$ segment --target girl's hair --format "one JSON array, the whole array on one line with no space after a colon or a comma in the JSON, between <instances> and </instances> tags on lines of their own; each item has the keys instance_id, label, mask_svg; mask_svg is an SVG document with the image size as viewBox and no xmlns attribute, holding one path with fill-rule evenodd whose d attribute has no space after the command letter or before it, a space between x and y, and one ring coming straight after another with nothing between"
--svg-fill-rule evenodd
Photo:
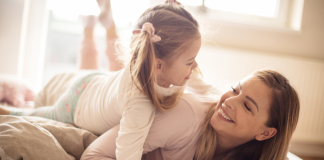
<instances>
[{"instance_id":1,"label":"girl's hair","mask_svg":"<svg viewBox=\"0 0 324 160\"><path fill-rule=\"evenodd\" d=\"M269 118L265 125L269 127L277 128L277 132L275 136L269 139L262 141L252 140L235 148L231 152L230 160L243 160L247 159L252 160L283 160L286 156L292 135L297 125L300 107L299 100L297 93L286 78L278 72L270 70L261 70L252 74L263 82L272 89L272 99L269 112ZM213 157L217 144L217 133L210 124L210 120L216 109L216 104L213 104L207 113L199 143L195 156L197 160L209 160Z\"/></svg>"},{"instance_id":2,"label":"girl's hair","mask_svg":"<svg viewBox=\"0 0 324 160\"><path fill-rule=\"evenodd\" d=\"M161 40L157 42L152 42L148 33L144 32L132 36L131 43L131 51L132 55L131 62L131 73L133 81L138 80L139 84L135 83L137 88L141 90L144 94L148 96L154 105L160 110L166 110L171 108L176 105L177 100L181 93L176 93L170 96L160 96L155 90L154 82L156 84L155 71L156 66L155 61L156 57L170 63L171 63L174 58L179 56L178 53L184 50L184 46L197 39L200 38L199 26L197 22L189 12L181 6L176 4L168 3L150 8L143 13L137 21L134 28L137 29L141 29L144 23L148 22L153 24L155 30L155 34L161 37Z\"/></svg>"}]
</instances>

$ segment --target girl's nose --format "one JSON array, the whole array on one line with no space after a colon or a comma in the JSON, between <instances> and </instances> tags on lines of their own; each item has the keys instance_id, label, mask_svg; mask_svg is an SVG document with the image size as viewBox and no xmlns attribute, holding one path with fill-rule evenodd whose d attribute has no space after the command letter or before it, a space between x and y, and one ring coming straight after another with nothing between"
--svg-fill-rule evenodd
<instances>
[{"instance_id":1,"label":"girl's nose","mask_svg":"<svg viewBox=\"0 0 324 160\"><path fill-rule=\"evenodd\" d=\"M197 64L196 60L194 60L194 65L193 63L192 69L194 69L198 67L198 62Z\"/></svg>"}]
</instances>

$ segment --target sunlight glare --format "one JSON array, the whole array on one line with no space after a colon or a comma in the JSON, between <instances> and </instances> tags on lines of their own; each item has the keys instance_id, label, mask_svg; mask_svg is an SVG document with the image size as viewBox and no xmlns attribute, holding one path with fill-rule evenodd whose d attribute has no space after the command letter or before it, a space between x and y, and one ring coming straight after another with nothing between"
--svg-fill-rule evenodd
<instances>
[{"instance_id":1,"label":"sunlight glare","mask_svg":"<svg viewBox=\"0 0 324 160\"><path fill-rule=\"evenodd\" d=\"M98 15L100 11L95 1L91 0L49 0L47 7L48 9L53 11L54 15L58 18L64 20L75 21L78 19L79 15Z\"/></svg>"},{"instance_id":2,"label":"sunlight glare","mask_svg":"<svg viewBox=\"0 0 324 160\"><path fill-rule=\"evenodd\" d=\"M62 20L73 21L77 21L79 15L97 15L101 12L95 0L49 0L48 9L53 11L54 16ZM149 6L149 0L111 0L112 9L113 13L113 17L116 25L121 27L125 27L133 24L139 17Z\"/></svg>"},{"instance_id":3,"label":"sunlight glare","mask_svg":"<svg viewBox=\"0 0 324 160\"><path fill-rule=\"evenodd\" d=\"M273 18L277 16L277 6L278 0L205 0L205 3L206 7L213 9L230 12L239 13L243 14L260 16Z\"/></svg>"},{"instance_id":4,"label":"sunlight glare","mask_svg":"<svg viewBox=\"0 0 324 160\"><path fill-rule=\"evenodd\" d=\"M151 0L111 0L114 20L117 26L124 27L128 26L129 25L133 25L133 24L145 10L149 8L149 1Z\"/></svg>"},{"instance_id":5,"label":"sunlight glare","mask_svg":"<svg viewBox=\"0 0 324 160\"><path fill-rule=\"evenodd\" d=\"M178 0L182 5L197 6L201 6L202 4L202 0Z\"/></svg>"}]
</instances>

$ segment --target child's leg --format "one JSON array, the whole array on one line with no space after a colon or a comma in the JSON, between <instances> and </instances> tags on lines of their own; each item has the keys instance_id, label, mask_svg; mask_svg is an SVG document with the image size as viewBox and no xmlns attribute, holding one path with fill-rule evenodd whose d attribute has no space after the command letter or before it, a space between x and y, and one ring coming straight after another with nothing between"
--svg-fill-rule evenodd
<instances>
[{"instance_id":1,"label":"child's leg","mask_svg":"<svg viewBox=\"0 0 324 160\"><path fill-rule=\"evenodd\" d=\"M83 23L84 27L84 38L81 44L80 55L79 53L78 62L79 69L98 69L98 54L95 43L93 33L94 35L94 29L96 22L96 17L92 15L88 15L90 16L82 16L81 19Z\"/></svg>"},{"instance_id":2,"label":"child's leg","mask_svg":"<svg viewBox=\"0 0 324 160\"><path fill-rule=\"evenodd\" d=\"M108 58L109 62L109 70L112 71L117 71L123 68L124 67L122 63L119 60L118 62L118 57L117 53L115 49L115 43L118 38L115 27L114 23L111 27L112 28L107 29L107 38L106 36L107 45L106 54Z\"/></svg>"},{"instance_id":3,"label":"child's leg","mask_svg":"<svg viewBox=\"0 0 324 160\"><path fill-rule=\"evenodd\" d=\"M92 78L98 75L98 73L94 73L86 76L80 79L73 84L59 99L53 106L50 106L37 108L31 111L23 110L16 110L10 111L9 115L24 116L35 116L47 118L66 123L73 124L74 120L74 114L77 103L79 98L87 84L92 80Z\"/></svg>"},{"instance_id":4,"label":"child's leg","mask_svg":"<svg viewBox=\"0 0 324 160\"><path fill-rule=\"evenodd\" d=\"M116 54L115 46L115 42L118 38L115 25L112 14L111 3L110 5L110 0L97 0L97 2L100 8L101 12L98 17L99 21L106 29L106 35L107 45L106 54L108 58L109 62L109 70L112 71L117 71L123 68L123 65L117 60L118 56Z\"/></svg>"}]
</instances>

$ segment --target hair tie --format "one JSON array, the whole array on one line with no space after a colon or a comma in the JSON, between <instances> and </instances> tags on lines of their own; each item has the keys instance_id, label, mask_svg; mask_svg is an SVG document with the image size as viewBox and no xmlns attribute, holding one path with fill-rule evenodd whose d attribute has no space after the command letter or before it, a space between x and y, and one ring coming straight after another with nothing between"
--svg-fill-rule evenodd
<instances>
[{"instance_id":1,"label":"hair tie","mask_svg":"<svg viewBox=\"0 0 324 160\"><path fill-rule=\"evenodd\" d=\"M155 30L152 23L146 22L148 23L144 23L141 30L137 29L138 30L133 30L133 35L141 33L145 31L149 34L152 41L153 42L157 42L161 40L161 37L157 35L154 34Z\"/></svg>"}]
</instances>

